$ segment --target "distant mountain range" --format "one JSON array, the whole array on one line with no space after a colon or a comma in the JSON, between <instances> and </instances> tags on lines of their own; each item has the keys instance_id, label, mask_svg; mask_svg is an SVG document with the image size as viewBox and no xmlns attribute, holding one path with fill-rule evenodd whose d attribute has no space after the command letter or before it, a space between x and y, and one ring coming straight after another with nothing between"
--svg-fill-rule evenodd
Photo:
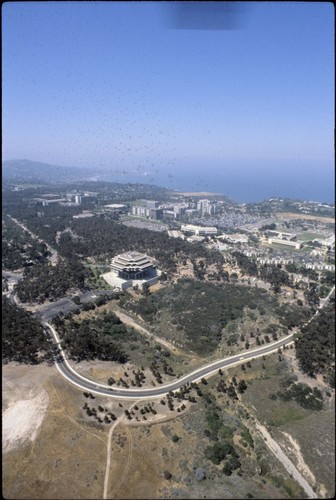
<instances>
[{"instance_id":1,"label":"distant mountain range","mask_svg":"<svg viewBox=\"0 0 336 500\"><path fill-rule=\"evenodd\" d=\"M93 169L86 169L78 167L68 167L53 165L45 163L27 160L7 160L2 162L2 176L3 180L18 182L54 182L56 183L82 180L86 180L98 173Z\"/></svg>"}]
</instances>

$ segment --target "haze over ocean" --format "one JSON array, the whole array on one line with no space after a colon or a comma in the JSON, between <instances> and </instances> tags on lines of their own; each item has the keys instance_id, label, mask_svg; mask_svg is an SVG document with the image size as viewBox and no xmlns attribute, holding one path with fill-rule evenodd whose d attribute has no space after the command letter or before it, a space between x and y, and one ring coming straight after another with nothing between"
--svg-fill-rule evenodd
<instances>
[{"instance_id":1,"label":"haze over ocean","mask_svg":"<svg viewBox=\"0 0 336 500\"><path fill-rule=\"evenodd\" d=\"M317 201L329 203L335 203L335 179L333 167L328 169L321 165L321 170L317 170L307 163L306 167L293 163L293 166L287 164L286 168L269 169L266 164L260 164L250 170L246 169L241 170L237 164L235 168L233 163L228 167L222 168L218 165L209 167L203 162L203 168L197 165L176 169L172 172L169 168L149 170L142 174L130 172L126 174L122 173L101 175L98 179L108 181L153 184L181 191L204 191L220 193L228 196L238 203L257 202L272 197L280 197L311 201Z\"/></svg>"}]
</instances>

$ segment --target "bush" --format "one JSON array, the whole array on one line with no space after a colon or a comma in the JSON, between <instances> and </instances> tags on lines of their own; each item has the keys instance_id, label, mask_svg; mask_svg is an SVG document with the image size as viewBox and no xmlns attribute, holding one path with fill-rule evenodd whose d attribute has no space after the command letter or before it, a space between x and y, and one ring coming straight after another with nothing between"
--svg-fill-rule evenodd
<instances>
[{"instance_id":1,"label":"bush","mask_svg":"<svg viewBox=\"0 0 336 500\"><path fill-rule=\"evenodd\" d=\"M301 406L306 409L319 411L323 409L323 395L321 391L315 387L314 390L306 384L301 383L293 384L282 393L278 391L278 396L285 401L289 401L293 399Z\"/></svg>"},{"instance_id":2,"label":"bush","mask_svg":"<svg viewBox=\"0 0 336 500\"><path fill-rule=\"evenodd\" d=\"M208 447L205 451L205 456L210 460L216 465L219 465L222 460L226 458L226 456L230 454L233 458L234 457L238 458L238 456L234 449L234 447L227 441L223 441L225 442L216 442L213 447Z\"/></svg>"}]
</instances>

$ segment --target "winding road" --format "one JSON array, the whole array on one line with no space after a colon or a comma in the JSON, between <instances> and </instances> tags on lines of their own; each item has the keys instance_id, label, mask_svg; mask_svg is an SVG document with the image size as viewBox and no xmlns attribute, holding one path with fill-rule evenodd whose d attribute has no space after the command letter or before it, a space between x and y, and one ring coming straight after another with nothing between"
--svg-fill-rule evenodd
<instances>
[{"instance_id":1,"label":"winding road","mask_svg":"<svg viewBox=\"0 0 336 500\"><path fill-rule=\"evenodd\" d=\"M143 399L156 398L167 394L171 391L177 391L184 385L192 382L196 382L203 378L208 377L217 373L219 369L226 369L243 363L261 356L267 355L277 351L280 348L294 342L293 333L277 341L255 349L243 352L233 356L210 363L174 381L153 388L141 389L124 389L116 388L90 380L81 375L73 369L68 361L60 344L60 340L54 327L48 323L43 324L49 328L59 349L58 358L56 362L56 366L60 373L70 382L83 390L112 398L133 400L134 399Z\"/></svg>"},{"instance_id":2,"label":"winding road","mask_svg":"<svg viewBox=\"0 0 336 500\"><path fill-rule=\"evenodd\" d=\"M286 346L294 342L294 332L281 339L254 349L242 352L236 355L232 356L209 363L176 380L153 388L139 389L126 389L116 388L90 380L81 375L73 369L68 361L62 348L58 334L54 327L47 322L44 322L45 327L49 328L58 348L58 352L56 362L56 366L58 370L67 380L81 389L93 393L116 399L138 400L143 399L156 398L178 390L184 385L189 383L196 382L203 378L209 377L217 373L219 369L226 369L243 363L253 359L273 353ZM336 287L333 287L325 301L307 323L308 324L321 310L328 302Z\"/></svg>"}]
</instances>

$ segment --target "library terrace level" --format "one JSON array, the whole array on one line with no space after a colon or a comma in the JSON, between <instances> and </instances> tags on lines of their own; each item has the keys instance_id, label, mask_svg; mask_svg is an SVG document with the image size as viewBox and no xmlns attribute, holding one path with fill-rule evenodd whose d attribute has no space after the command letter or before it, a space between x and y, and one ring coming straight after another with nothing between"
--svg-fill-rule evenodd
<instances>
[{"instance_id":1,"label":"library terrace level","mask_svg":"<svg viewBox=\"0 0 336 500\"><path fill-rule=\"evenodd\" d=\"M156 267L152 258L145 254L133 251L132 251L117 255L113 258L110 265L110 271L102 275L107 283L122 290L136 286L143 288L144 284L151 285L156 284L161 273Z\"/></svg>"},{"instance_id":2,"label":"library terrace level","mask_svg":"<svg viewBox=\"0 0 336 500\"><path fill-rule=\"evenodd\" d=\"M112 259L110 267L112 271L115 271L119 277L127 280L136 279L142 279L149 275L155 267L151 258L145 254L133 251L131 251L118 255Z\"/></svg>"}]
</instances>

